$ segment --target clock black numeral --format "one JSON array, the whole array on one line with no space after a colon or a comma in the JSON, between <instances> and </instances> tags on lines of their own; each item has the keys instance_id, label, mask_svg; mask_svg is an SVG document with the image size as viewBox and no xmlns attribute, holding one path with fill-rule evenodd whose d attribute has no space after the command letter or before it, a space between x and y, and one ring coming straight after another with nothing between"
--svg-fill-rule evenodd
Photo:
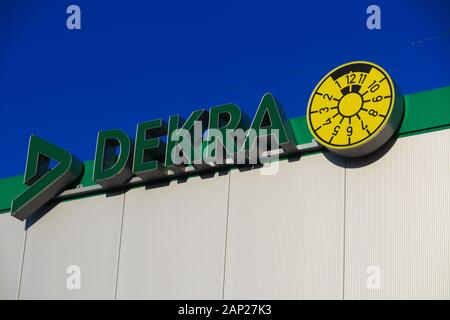
<instances>
[{"instance_id":1,"label":"clock black numeral","mask_svg":"<svg viewBox=\"0 0 450 320\"><path fill-rule=\"evenodd\" d=\"M367 76L366 74L362 74L361 72L359 80L359 84L363 84L367 77Z\"/></svg>"},{"instance_id":2,"label":"clock black numeral","mask_svg":"<svg viewBox=\"0 0 450 320\"><path fill-rule=\"evenodd\" d=\"M369 84L369 87L368 87L372 93L376 92L380 87L380 86L375 79L370 86Z\"/></svg>"},{"instance_id":3,"label":"clock black numeral","mask_svg":"<svg viewBox=\"0 0 450 320\"><path fill-rule=\"evenodd\" d=\"M378 116L378 112L376 110L372 109L371 108L368 112L368 114L374 117Z\"/></svg>"},{"instance_id":4,"label":"clock black numeral","mask_svg":"<svg viewBox=\"0 0 450 320\"><path fill-rule=\"evenodd\" d=\"M333 131L332 135L335 136L339 133L340 127L338 124L337 127L336 125Z\"/></svg>"},{"instance_id":5,"label":"clock black numeral","mask_svg":"<svg viewBox=\"0 0 450 320\"><path fill-rule=\"evenodd\" d=\"M378 102L382 100L384 98L380 95L378 96L373 98L372 101L374 102Z\"/></svg>"},{"instance_id":6,"label":"clock black numeral","mask_svg":"<svg viewBox=\"0 0 450 320\"><path fill-rule=\"evenodd\" d=\"M329 96L331 95L325 94L323 96L324 100L325 98L329 100L330 102L333 98L333 95Z\"/></svg>"},{"instance_id":7,"label":"clock black numeral","mask_svg":"<svg viewBox=\"0 0 450 320\"><path fill-rule=\"evenodd\" d=\"M347 84L354 84L355 82L356 75L352 73L351 74L347 74L346 76L347 80Z\"/></svg>"},{"instance_id":8,"label":"clock black numeral","mask_svg":"<svg viewBox=\"0 0 450 320\"><path fill-rule=\"evenodd\" d=\"M368 125L364 124L364 122L362 119L361 122L362 130L364 130L368 129Z\"/></svg>"},{"instance_id":9,"label":"clock black numeral","mask_svg":"<svg viewBox=\"0 0 450 320\"><path fill-rule=\"evenodd\" d=\"M350 126L348 127L347 128L347 136L350 136L348 137L352 136L353 132L353 128L354 127Z\"/></svg>"}]
</instances>

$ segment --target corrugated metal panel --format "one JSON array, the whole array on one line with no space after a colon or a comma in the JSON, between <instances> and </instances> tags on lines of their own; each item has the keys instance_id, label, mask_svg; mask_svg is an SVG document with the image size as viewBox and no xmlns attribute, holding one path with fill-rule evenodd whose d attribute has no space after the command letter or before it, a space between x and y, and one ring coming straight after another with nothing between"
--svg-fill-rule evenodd
<instances>
[{"instance_id":1,"label":"corrugated metal panel","mask_svg":"<svg viewBox=\"0 0 450 320\"><path fill-rule=\"evenodd\" d=\"M0 300L11 299L17 299L19 290L20 274L21 276L23 254L25 237L25 223L13 218L8 214L0 215Z\"/></svg>"},{"instance_id":2,"label":"corrugated metal panel","mask_svg":"<svg viewBox=\"0 0 450 320\"><path fill-rule=\"evenodd\" d=\"M197 177L182 183L173 182L168 186L149 189L142 188L131 190L126 194L117 294L117 299L221 299L223 289L223 269L225 250L226 215L229 175L201 179Z\"/></svg>"},{"instance_id":3,"label":"corrugated metal panel","mask_svg":"<svg viewBox=\"0 0 450 320\"><path fill-rule=\"evenodd\" d=\"M261 175L261 169L244 172L234 171L231 177L225 283L225 299L313 299L317 298L334 299L342 299L343 287L343 213L344 175L343 160L331 157L329 161L322 153L301 158L299 161L290 163L286 161L280 162L280 171L275 175Z\"/></svg>"},{"instance_id":4,"label":"corrugated metal panel","mask_svg":"<svg viewBox=\"0 0 450 320\"><path fill-rule=\"evenodd\" d=\"M20 298L115 298L138 298L221 299L258 298L280 299L341 299L344 292L347 299L406 299L413 298L450 299L450 129L400 139L377 154L358 160L348 160L344 170L344 160L323 153L307 156L293 162L281 161L278 174L265 176L257 169L204 179L194 178L184 183L173 182L168 186L132 189L124 195L92 197L60 203L29 229L26 241ZM24 224L7 215L0 215L0 299L15 299L18 293L25 237ZM66 286L68 265L80 265L82 273L82 291L69 291ZM370 265L380 266L381 290L369 290L366 285L369 275L365 272ZM122 211L124 220L121 234Z\"/></svg>"},{"instance_id":5,"label":"corrugated metal panel","mask_svg":"<svg viewBox=\"0 0 450 320\"><path fill-rule=\"evenodd\" d=\"M380 158L373 157L363 160L353 160L348 162L346 186L346 225L345 298L354 299L450 299L450 131L446 130L400 139ZM381 286L379 290L369 290L366 284L368 277L366 270L369 265L377 265L380 271Z\"/></svg>"},{"instance_id":6,"label":"corrugated metal panel","mask_svg":"<svg viewBox=\"0 0 450 320\"><path fill-rule=\"evenodd\" d=\"M20 299L114 299L118 260L119 244L123 204L123 194L115 196L99 196L87 198L77 201L63 202L59 204L28 229L20 294ZM69 265L78 265L81 270L81 290L69 290L65 284L69 276L66 272Z\"/></svg>"}]
</instances>

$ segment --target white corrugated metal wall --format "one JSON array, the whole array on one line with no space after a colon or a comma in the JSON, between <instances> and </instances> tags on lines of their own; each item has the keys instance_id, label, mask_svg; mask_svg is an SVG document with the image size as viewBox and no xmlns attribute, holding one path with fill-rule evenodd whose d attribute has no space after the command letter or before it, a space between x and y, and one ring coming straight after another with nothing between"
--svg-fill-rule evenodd
<instances>
[{"instance_id":1,"label":"white corrugated metal wall","mask_svg":"<svg viewBox=\"0 0 450 320\"><path fill-rule=\"evenodd\" d=\"M94 196L60 203L25 232L24 224L6 214L0 216L0 299L75 298L125 299L129 298L170 299L260 299L372 299L385 298L402 299L413 298L450 299L450 130L443 130L399 139L376 155L357 160L346 160L323 153L305 156L296 161L282 161L277 175L261 175L261 168L242 172L234 170L227 174L205 179L195 178L151 189L137 188L122 194ZM68 290L66 267L77 264L81 269L81 290ZM381 289L369 290L366 284L368 277L366 270L372 264L380 268Z\"/></svg>"}]
</instances>

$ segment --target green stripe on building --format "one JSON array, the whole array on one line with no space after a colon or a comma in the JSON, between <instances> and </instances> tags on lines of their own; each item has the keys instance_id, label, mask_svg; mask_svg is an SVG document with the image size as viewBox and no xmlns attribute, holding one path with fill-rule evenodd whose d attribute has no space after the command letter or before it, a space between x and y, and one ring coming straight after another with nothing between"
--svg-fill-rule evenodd
<instances>
[{"instance_id":1,"label":"green stripe on building","mask_svg":"<svg viewBox=\"0 0 450 320\"><path fill-rule=\"evenodd\" d=\"M442 88L436 89L408 95L404 96L405 108L404 118L399 133L400 137L406 136L450 128L450 86ZM23 175L0 179L0 213L9 212L12 200L27 188L23 183ZM310 143L313 138L307 126L305 116L289 119L297 144L303 144ZM82 180L78 183L84 187L95 185L92 179L93 173L93 161L86 161L84 164L85 169Z\"/></svg>"}]
</instances>

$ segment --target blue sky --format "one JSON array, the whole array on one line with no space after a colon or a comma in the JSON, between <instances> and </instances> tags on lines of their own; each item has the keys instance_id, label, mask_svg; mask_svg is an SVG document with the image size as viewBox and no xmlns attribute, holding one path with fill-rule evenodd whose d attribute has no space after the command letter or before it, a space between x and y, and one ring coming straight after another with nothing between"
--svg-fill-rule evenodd
<instances>
[{"instance_id":1,"label":"blue sky","mask_svg":"<svg viewBox=\"0 0 450 320\"><path fill-rule=\"evenodd\" d=\"M321 77L338 65L353 60L370 60L388 70L404 94L450 85L450 0L420 1L407 0L389 1L190 1L116 1L76 0L70 1L0 0L0 107L2 144L0 162L0 178L21 174L24 170L28 137L33 133L70 151L84 161L93 159L97 132L104 129L121 128L133 135L137 123L178 113L186 117L193 110L230 102L236 103L252 117L263 92L272 92L283 105L289 118L304 115L309 95ZM66 7L75 3L81 7L81 30L70 31L66 27ZM366 29L366 9L371 3L380 6L382 30ZM424 39L430 40L413 44Z\"/></svg>"}]
</instances>

